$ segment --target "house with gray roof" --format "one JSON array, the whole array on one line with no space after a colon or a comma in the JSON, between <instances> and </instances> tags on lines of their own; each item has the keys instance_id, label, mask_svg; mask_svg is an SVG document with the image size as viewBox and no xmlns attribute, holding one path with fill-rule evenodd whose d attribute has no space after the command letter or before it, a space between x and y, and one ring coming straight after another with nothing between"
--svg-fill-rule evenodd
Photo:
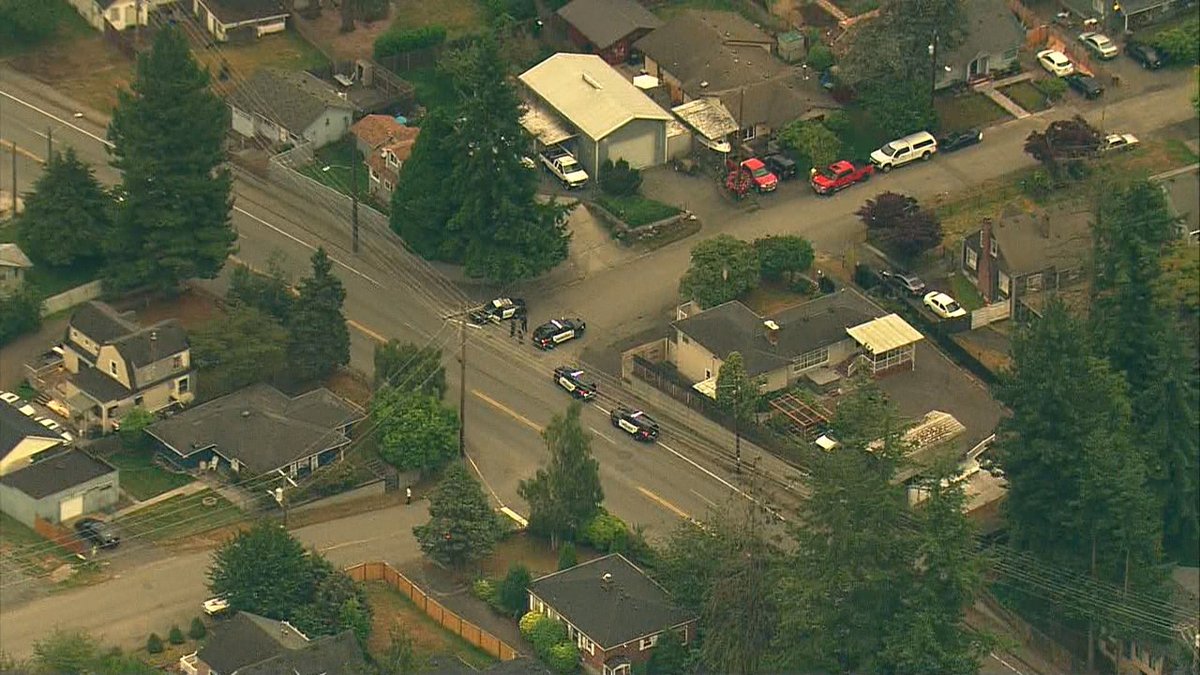
<instances>
[{"instance_id":1,"label":"house with gray roof","mask_svg":"<svg viewBox=\"0 0 1200 675\"><path fill-rule=\"evenodd\" d=\"M305 71L288 71L266 68L256 72L227 98L232 111L232 129L247 138L264 140L273 145L294 145L309 144L313 150L341 139L350 129L355 107L327 83Z\"/></svg>"},{"instance_id":2,"label":"house with gray roof","mask_svg":"<svg viewBox=\"0 0 1200 675\"><path fill-rule=\"evenodd\" d=\"M280 0L192 0L191 9L199 24L203 26L214 39L220 42L248 42L269 34L284 32L290 13Z\"/></svg>"},{"instance_id":3,"label":"house with gray roof","mask_svg":"<svg viewBox=\"0 0 1200 675\"><path fill-rule=\"evenodd\" d=\"M135 406L152 413L174 406L184 405L193 401L195 389L195 373L192 367L187 333L178 321L170 319L143 327L105 303L92 300L77 309L69 320L62 347L66 378L55 385L57 397L70 409L70 422L79 430L113 431L123 416Z\"/></svg>"},{"instance_id":4,"label":"house with gray roof","mask_svg":"<svg viewBox=\"0 0 1200 675\"><path fill-rule=\"evenodd\" d=\"M635 0L573 0L557 11L557 16L565 26L568 39L582 51L599 55L608 63L615 65L627 61L630 55L632 43L664 24L660 19Z\"/></svg>"},{"instance_id":5,"label":"house with gray roof","mask_svg":"<svg viewBox=\"0 0 1200 675\"><path fill-rule=\"evenodd\" d=\"M1019 50L1025 42L1026 30L1003 0L966 0L964 4L966 23L966 35L963 43L953 50L941 50L938 55L938 89L988 78L994 73L1003 71L1017 62Z\"/></svg>"},{"instance_id":6,"label":"house with gray roof","mask_svg":"<svg viewBox=\"0 0 1200 675\"><path fill-rule=\"evenodd\" d=\"M113 507L119 499L119 471L105 461L90 456L79 450L56 446L55 450L36 455L31 462L16 470L0 475L0 510L32 529L37 519L57 524Z\"/></svg>"},{"instance_id":7,"label":"house with gray roof","mask_svg":"<svg viewBox=\"0 0 1200 675\"><path fill-rule=\"evenodd\" d=\"M0 248L0 296L19 290L23 286L26 274L34 265L16 243L1 243Z\"/></svg>"},{"instance_id":8,"label":"house with gray roof","mask_svg":"<svg viewBox=\"0 0 1200 675\"><path fill-rule=\"evenodd\" d=\"M567 628L568 638L578 646L585 671L607 675L631 675L635 664L645 664L664 632L675 631L685 645L695 638L698 617L674 605L668 592L643 571L619 553L613 553L533 580L528 588L529 608L563 623Z\"/></svg>"},{"instance_id":9,"label":"house with gray roof","mask_svg":"<svg viewBox=\"0 0 1200 675\"><path fill-rule=\"evenodd\" d=\"M292 477L307 475L321 467L341 460L345 447L350 444L349 428L366 416L362 409L321 387L293 398L266 384L256 384L156 422L147 428L147 433L159 442L162 455L174 464L186 468L214 469L223 466L236 473L244 472L252 476L280 470Z\"/></svg>"},{"instance_id":10,"label":"house with gray roof","mask_svg":"<svg viewBox=\"0 0 1200 675\"><path fill-rule=\"evenodd\" d=\"M367 665L360 647L352 631L348 630L332 636L309 637L286 621L279 621L247 612L239 612L216 627L201 649L180 658L179 665L181 672L196 675L328 675L364 672Z\"/></svg>"}]
</instances>

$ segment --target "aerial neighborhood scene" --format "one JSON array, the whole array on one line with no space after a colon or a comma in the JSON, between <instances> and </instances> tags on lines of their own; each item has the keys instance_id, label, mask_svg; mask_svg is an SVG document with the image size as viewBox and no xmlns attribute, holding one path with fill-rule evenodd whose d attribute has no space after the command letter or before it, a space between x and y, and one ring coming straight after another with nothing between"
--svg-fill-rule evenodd
<instances>
[{"instance_id":1,"label":"aerial neighborhood scene","mask_svg":"<svg viewBox=\"0 0 1200 675\"><path fill-rule=\"evenodd\" d=\"M0 673L245 675L556 674L1200 675L1200 7L1191 0L0 0Z\"/></svg>"}]
</instances>

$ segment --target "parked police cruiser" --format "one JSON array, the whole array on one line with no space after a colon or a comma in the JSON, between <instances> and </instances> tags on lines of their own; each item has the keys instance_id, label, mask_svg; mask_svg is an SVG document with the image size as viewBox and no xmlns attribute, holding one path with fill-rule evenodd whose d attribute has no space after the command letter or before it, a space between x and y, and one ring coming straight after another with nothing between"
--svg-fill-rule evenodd
<instances>
[{"instance_id":1,"label":"parked police cruiser","mask_svg":"<svg viewBox=\"0 0 1200 675\"><path fill-rule=\"evenodd\" d=\"M532 334L532 342L535 347L545 350L551 349L564 342L583 336L586 328L585 322L578 318L571 319L565 318L552 320L537 327Z\"/></svg>"},{"instance_id":2,"label":"parked police cruiser","mask_svg":"<svg viewBox=\"0 0 1200 675\"><path fill-rule=\"evenodd\" d=\"M630 409L623 406L617 406L610 414L612 425L625 431L637 440L645 442L654 442L659 436L659 425L643 411Z\"/></svg>"},{"instance_id":3,"label":"parked police cruiser","mask_svg":"<svg viewBox=\"0 0 1200 675\"><path fill-rule=\"evenodd\" d=\"M526 304L523 298L495 298L486 305L471 312L470 317L475 324L485 324L489 322L498 323L505 320L519 319L526 314Z\"/></svg>"},{"instance_id":4,"label":"parked police cruiser","mask_svg":"<svg viewBox=\"0 0 1200 675\"><path fill-rule=\"evenodd\" d=\"M561 366L554 369L554 379L555 383L576 398L582 400L588 400L595 397L598 385L585 379L585 371L573 366Z\"/></svg>"}]
</instances>

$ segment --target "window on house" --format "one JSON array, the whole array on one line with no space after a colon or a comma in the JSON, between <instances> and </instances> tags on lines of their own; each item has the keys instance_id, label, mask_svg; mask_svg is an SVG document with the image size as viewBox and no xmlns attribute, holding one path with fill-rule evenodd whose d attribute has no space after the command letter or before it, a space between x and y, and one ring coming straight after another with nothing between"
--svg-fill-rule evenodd
<instances>
[{"instance_id":1,"label":"window on house","mask_svg":"<svg viewBox=\"0 0 1200 675\"><path fill-rule=\"evenodd\" d=\"M115 376L117 373L117 364L114 360L110 360L109 365L110 374Z\"/></svg>"},{"instance_id":2,"label":"window on house","mask_svg":"<svg viewBox=\"0 0 1200 675\"><path fill-rule=\"evenodd\" d=\"M182 377L177 382L177 389L178 393L182 394L187 393L190 389L190 378L186 377Z\"/></svg>"},{"instance_id":3,"label":"window on house","mask_svg":"<svg viewBox=\"0 0 1200 675\"><path fill-rule=\"evenodd\" d=\"M990 253L992 257L998 257L998 248L997 241L993 238L990 242Z\"/></svg>"},{"instance_id":4,"label":"window on house","mask_svg":"<svg viewBox=\"0 0 1200 675\"><path fill-rule=\"evenodd\" d=\"M978 261L978 253L973 249L968 247L966 250L966 258L965 262L968 269L974 271L977 269Z\"/></svg>"},{"instance_id":5,"label":"window on house","mask_svg":"<svg viewBox=\"0 0 1200 675\"><path fill-rule=\"evenodd\" d=\"M118 410L118 406L114 405L108 408L106 415L109 419L114 419L117 415Z\"/></svg>"},{"instance_id":6,"label":"window on house","mask_svg":"<svg viewBox=\"0 0 1200 675\"><path fill-rule=\"evenodd\" d=\"M794 362L792 368L794 373L799 373L810 368L825 364L829 359L829 352L828 347L823 347L804 354L800 356L798 360Z\"/></svg>"},{"instance_id":7,"label":"window on house","mask_svg":"<svg viewBox=\"0 0 1200 675\"><path fill-rule=\"evenodd\" d=\"M393 184L390 180L386 180L382 182L385 189L385 190L390 191L393 189Z\"/></svg>"},{"instance_id":8,"label":"window on house","mask_svg":"<svg viewBox=\"0 0 1200 675\"><path fill-rule=\"evenodd\" d=\"M639 650L643 651L654 647L657 643L658 639L658 634L647 637L641 638L639 642Z\"/></svg>"},{"instance_id":9,"label":"window on house","mask_svg":"<svg viewBox=\"0 0 1200 675\"><path fill-rule=\"evenodd\" d=\"M379 180L379 175L372 166L369 170L369 174L371 179L377 181Z\"/></svg>"},{"instance_id":10,"label":"window on house","mask_svg":"<svg viewBox=\"0 0 1200 675\"><path fill-rule=\"evenodd\" d=\"M393 167L398 167L398 160L395 154L388 152L386 156L388 166Z\"/></svg>"},{"instance_id":11,"label":"window on house","mask_svg":"<svg viewBox=\"0 0 1200 675\"><path fill-rule=\"evenodd\" d=\"M172 362L172 367L175 369L180 369L184 367L184 359L182 354L173 357Z\"/></svg>"},{"instance_id":12,"label":"window on house","mask_svg":"<svg viewBox=\"0 0 1200 675\"><path fill-rule=\"evenodd\" d=\"M756 131L755 126L751 125L751 126L739 130L739 136L743 142L747 142L753 140L756 136Z\"/></svg>"}]
</instances>

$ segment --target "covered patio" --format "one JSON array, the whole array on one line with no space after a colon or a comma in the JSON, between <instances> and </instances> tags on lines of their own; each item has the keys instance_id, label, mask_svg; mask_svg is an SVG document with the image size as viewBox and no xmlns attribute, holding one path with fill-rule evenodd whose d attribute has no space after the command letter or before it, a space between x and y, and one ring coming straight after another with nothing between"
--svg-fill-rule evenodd
<instances>
[{"instance_id":1,"label":"covered patio","mask_svg":"<svg viewBox=\"0 0 1200 675\"><path fill-rule=\"evenodd\" d=\"M923 339L923 335L894 313L847 329L847 333L859 346L861 351L860 358L870 365L872 376L908 364L910 370L915 370L915 359L916 343Z\"/></svg>"}]
</instances>

